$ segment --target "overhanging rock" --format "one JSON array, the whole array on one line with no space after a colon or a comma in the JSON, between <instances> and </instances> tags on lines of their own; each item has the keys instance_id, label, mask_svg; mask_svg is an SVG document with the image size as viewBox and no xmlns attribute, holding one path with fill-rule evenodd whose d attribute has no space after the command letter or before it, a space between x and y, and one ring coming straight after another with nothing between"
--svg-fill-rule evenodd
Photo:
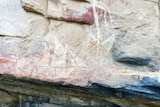
<instances>
[{"instance_id":1,"label":"overhanging rock","mask_svg":"<svg viewBox=\"0 0 160 107\"><path fill-rule=\"evenodd\" d=\"M20 105L18 106L32 105L30 106L39 105L44 106L45 104L52 105L56 105L68 107L73 107L71 106L80 107L107 107L105 106L114 107L124 107L133 106L156 107L160 106L159 102L160 100L159 84L155 85L148 84L136 86L130 85L126 85L122 87L111 87L105 84L95 83L93 83L89 82L88 86L84 87L80 87L67 84L65 84L62 82L54 83L37 80L33 79L25 78L16 78L12 76L2 75L0 75L0 88L6 92L11 93L11 97L12 96L14 95L15 99L10 101L16 101L11 105Z\"/></svg>"}]
</instances>

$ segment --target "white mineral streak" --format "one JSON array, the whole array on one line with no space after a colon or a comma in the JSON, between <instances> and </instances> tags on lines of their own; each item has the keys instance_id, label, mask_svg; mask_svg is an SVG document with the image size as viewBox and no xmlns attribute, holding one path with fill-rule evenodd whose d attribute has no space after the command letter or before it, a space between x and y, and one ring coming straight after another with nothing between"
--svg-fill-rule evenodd
<instances>
[{"instance_id":1,"label":"white mineral streak","mask_svg":"<svg viewBox=\"0 0 160 107\"><path fill-rule=\"evenodd\" d=\"M92 0L92 4L94 15L95 20L96 30L97 34L96 35L97 41L98 43L102 41L101 33L100 28L99 19L98 15L96 11L97 4L97 0Z\"/></svg>"},{"instance_id":2,"label":"white mineral streak","mask_svg":"<svg viewBox=\"0 0 160 107\"><path fill-rule=\"evenodd\" d=\"M160 59L160 19L159 21L160 13L158 5L159 0L85 0L33 0L1 0L0 5L0 74L11 74L17 77L23 77L34 78L47 81L56 82L63 81L75 85L83 86L88 84L88 81L112 85L137 84L136 77L129 75L122 75L118 71L121 69L129 69L140 72L153 70L158 72L158 63ZM148 66L127 64L125 62L118 62L114 59L123 58L127 57L136 58L151 58L152 60ZM93 15L90 20L88 17ZM95 24L91 24L93 20Z\"/></svg>"}]
</instances>

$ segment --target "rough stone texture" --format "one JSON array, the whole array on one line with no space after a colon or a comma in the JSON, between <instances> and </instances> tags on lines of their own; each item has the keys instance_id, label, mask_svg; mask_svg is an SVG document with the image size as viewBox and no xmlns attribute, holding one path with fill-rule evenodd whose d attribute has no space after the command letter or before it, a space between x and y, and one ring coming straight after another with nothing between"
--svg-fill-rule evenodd
<instances>
[{"instance_id":1,"label":"rough stone texture","mask_svg":"<svg viewBox=\"0 0 160 107\"><path fill-rule=\"evenodd\" d=\"M43 35L48 26L47 27L48 21L42 17L38 15L32 14L25 11L24 10L21 6L21 2L18 0L14 0L16 1L12 2L9 0L4 0L0 2L0 10L1 14L0 23L0 33L3 37L4 35L6 36L23 37L27 37L33 35L31 34L38 35ZM38 26L40 27L37 27Z\"/></svg>"},{"instance_id":2,"label":"rough stone texture","mask_svg":"<svg viewBox=\"0 0 160 107\"><path fill-rule=\"evenodd\" d=\"M82 49L83 51L84 44L86 40L86 36L87 32L85 31L85 27L83 27L83 26L76 23L70 23L62 21L51 20L50 23L49 32L45 37L45 41L47 41L47 43L52 45L52 44L56 44L56 42L57 42L61 43L64 48L65 48L67 44L68 47L70 47L72 53L73 50L73 53L77 55ZM56 49L54 53L57 53L58 50L60 54L60 49L58 49L60 48ZM62 53L66 52L64 51L66 50L62 50ZM54 45L55 48L56 45ZM71 29L73 30L70 30ZM58 43L57 44L58 46Z\"/></svg>"},{"instance_id":3,"label":"rough stone texture","mask_svg":"<svg viewBox=\"0 0 160 107\"><path fill-rule=\"evenodd\" d=\"M48 5L47 0L21 0L21 1L23 8L27 10L27 11L36 12L41 14L46 15L47 8L47 6L48 8L47 3Z\"/></svg>"},{"instance_id":4,"label":"rough stone texture","mask_svg":"<svg viewBox=\"0 0 160 107\"><path fill-rule=\"evenodd\" d=\"M87 2L82 2L74 0L70 1L72 0L36 0L38 1L32 0L21 0L23 8L28 11L41 14L43 15L47 18L52 18L58 20L62 20L66 21L82 23L93 24L94 22L93 10L91 4L90 4Z\"/></svg>"},{"instance_id":5,"label":"rough stone texture","mask_svg":"<svg viewBox=\"0 0 160 107\"><path fill-rule=\"evenodd\" d=\"M5 92L1 91L0 92L0 97L1 95L0 100L0 105L4 103L11 102L16 100L16 97L12 96Z\"/></svg>"},{"instance_id":6,"label":"rough stone texture","mask_svg":"<svg viewBox=\"0 0 160 107\"><path fill-rule=\"evenodd\" d=\"M2 17L0 19L1 23L0 24L1 28L0 31L1 35L0 42L1 46L0 51L1 58L0 63L1 73L13 74L18 77L28 77L51 81L64 81L73 84L87 85L88 80L112 85L121 84L132 84L136 78L125 77L122 75L118 74L118 70L127 69L142 71L153 70L155 71L159 69L159 54L160 50L159 45L159 14L158 1L145 1L141 0L127 1L99 1L95 2L69 1L48 1L48 8L46 6L46 1L28 1L22 0L22 4L19 0L12 2L8 0L0 1L1 5L0 9ZM82 14L87 12L90 7L93 11L90 16L85 16L90 19L90 17L95 19L95 23L92 25L88 25L80 24L78 20L74 21L78 23L62 21L57 21L53 19L48 19L38 14L34 14L30 12L26 12L22 7L23 4L24 9L26 5L33 10L43 14L47 8L47 13L54 13L56 17L61 17L61 12L57 13L51 10L61 11L64 7L69 8L74 11L75 11L81 15L76 17L80 18Z\"/></svg>"},{"instance_id":7,"label":"rough stone texture","mask_svg":"<svg viewBox=\"0 0 160 107\"><path fill-rule=\"evenodd\" d=\"M0 74L10 74L16 77L22 77L33 78L45 81L56 82L64 81L64 84L69 84L81 86L89 86L91 81L93 83L98 83L115 87L122 87L127 85L125 84L136 85L143 85L149 82L142 82L141 80L147 81L145 77L155 81L151 83L152 86L154 82L160 83L159 71L160 67L160 8L158 0L91 0L89 1L81 0L15 0L1 0L0 3L0 67Z\"/></svg>"},{"instance_id":8,"label":"rough stone texture","mask_svg":"<svg viewBox=\"0 0 160 107\"><path fill-rule=\"evenodd\" d=\"M123 5L121 5L118 3L111 4L110 7L113 13L114 14L118 16L116 17L120 17L122 18L113 19L113 23L109 26L115 29L115 28L120 30L122 32L118 35L116 35L116 40L114 44L113 50L113 54L116 59L123 57L133 57L146 58L150 58L153 60L151 61L159 60L159 55L158 55L160 51L159 44L160 46L159 38L160 40L159 23L159 11L157 1L153 2L149 1L142 1L136 0L133 2L129 2L125 7L125 9ZM117 8L115 10L114 8L117 4Z\"/></svg>"},{"instance_id":9,"label":"rough stone texture","mask_svg":"<svg viewBox=\"0 0 160 107\"><path fill-rule=\"evenodd\" d=\"M93 24L94 22L93 11L92 6L88 3L84 2L86 3L76 1L72 0L74 1L68 0L48 0L48 5L47 14L49 18L58 19L58 20L71 21L85 23Z\"/></svg>"},{"instance_id":10,"label":"rough stone texture","mask_svg":"<svg viewBox=\"0 0 160 107\"><path fill-rule=\"evenodd\" d=\"M160 98L159 91L160 87L140 86L134 86L130 85L123 87L119 88L115 88L99 83L91 83L90 81L90 85L86 87L79 87L71 85L67 85L62 82L56 83L52 83L33 79L23 78L19 79L12 76L2 75L0 75L0 88L12 93L16 98L17 96L17 101L15 102L10 103L9 105L15 105L13 106L8 106L11 107L26 107L31 106L29 107L41 106L43 107L57 105L64 107L107 107L105 106L112 107L159 107L159 102L158 102ZM7 105L5 104L8 107Z\"/></svg>"}]
</instances>

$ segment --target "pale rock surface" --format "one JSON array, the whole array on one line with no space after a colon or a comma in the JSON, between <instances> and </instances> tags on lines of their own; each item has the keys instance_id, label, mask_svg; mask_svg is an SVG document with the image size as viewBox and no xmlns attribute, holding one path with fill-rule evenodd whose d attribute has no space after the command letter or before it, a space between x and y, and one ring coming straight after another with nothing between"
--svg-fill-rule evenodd
<instances>
[{"instance_id":1,"label":"pale rock surface","mask_svg":"<svg viewBox=\"0 0 160 107\"><path fill-rule=\"evenodd\" d=\"M21 2L18 0L16 0L13 2L9 0L2 0L0 3L0 10L1 14L0 23L0 33L1 35L12 36L23 37L27 37L31 35L31 34L28 33L34 33L30 30L32 29L39 24L40 27L41 25L40 29L36 29L38 28L36 27L35 31L39 30L38 31L37 33L39 33L39 31L41 31L40 35L42 35L44 31L48 28L47 27L48 20L47 20L42 17L38 15L32 14L25 11L24 10L21 5ZM45 27L45 29L41 28L44 27Z\"/></svg>"},{"instance_id":2,"label":"pale rock surface","mask_svg":"<svg viewBox=\"0 0 160 107\"><path fill-rule=\"evenodd\" d=\"M93 24L94 22L93 10L91 4L90 4L86 2L80 2L72 0L48 0L48 5L47 14L49 18L57 19L58 20L70 21L84 23Z\"/></svg>"},{"instance_id":3,"label":"pale rock surface","mask_svg":"<svg viewBox=\"0 0 160 107\"><path fill-rule=\"evenodd\" d=\"M23 8L28 11L41 14L43 15L47 18L52 18L57 20L61 20L73 22L85 23L92 24L94 23L93 10L91 4L90 4L87 2L82 2L74 0L21 0Z\"/></svg>"},{"instance_id":4,"label":"pale rock surface","mask_svg":"<svg viewBox=\"0 0 160 107\"><path fill-rule=\"evenodd\" d=\"M52 35L52 37L46 37L48 36L44 37L48 40L48 43L50 43L54 44L52 40L50 39L55 38L57 38L63 46L68 45L75 54L78 54L83 48L84 43L86 40L86 36L87 32L85 31L85 27L83 27L83 26L76 23L72 23L61 21L51 20L50 23L49 33L53 34ZM73 30L70 30L71 29Z\"/></svg>"},{"instance_id":5,"label":"pale rock surface","mask_svg":"<svg viewBox=\"0 0 160 107\"><path fill-rule=\"evenodd\" d=\"M159 20L160 15L158 4L158 0L131 0L103 0L87 2L75 0L26 0L22 0L22 5L20 0L1 0L0 5L0 10L1 14L0 21L0 74L11 74L17 77L23 77L34 78L46 81L56 82L63 81L70 84L84 86L88 85L88 81L106 84L114 86L117 85L122 86L125 84L138 84L139 78L132 76L124 76L118 72L125 69L141 71L157 71L159 70L158 66L160 58L160 45L159 41L160 37Z\"/></svg>"},{"instance_id":6,"label":"pale rock surface","mask_svg":"<svg viewBox=\"0 0 160 107\"><path fill-rule=\"evenodd\" d=\"M45 15L46 15L47 7L48 7L47 4L48 6L47 0L21 0L22 4L22 5L26 10L39 13Z\"/></svg>"},{"instance_id":7,"label":"pale rock surface","mask_svg":"<svg viewBox=\"0 0 160 107\"><path fill-rule=\"evenodd\" d=\"M147 58L151 58L155 64L156 65L155 61L156 61L160 60L159 58L160 58L158 54L160 54L160 45L159 38L160 40L159 22L160 24L159 17L158 0L153 1L155 2L148 1L144 1L134 0L135 1L131 1L125 6L117 2L117 3L110 4L109 6L112 11L113 17L113 22L109 26L114 29L117 29L121 31L122 32L117 35L116 34L116 39L113 48L113 55L115 58L116 59L124 57L132 57ZM114 16L114 15L116 15L115 19ZM117 8L114 7L116 6Z\"/></svg>"}]
</instances>

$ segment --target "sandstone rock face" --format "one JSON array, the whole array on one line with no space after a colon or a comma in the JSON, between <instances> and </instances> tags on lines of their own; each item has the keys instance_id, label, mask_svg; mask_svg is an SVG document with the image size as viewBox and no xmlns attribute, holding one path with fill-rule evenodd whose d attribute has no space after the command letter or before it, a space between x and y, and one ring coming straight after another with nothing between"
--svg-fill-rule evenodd
<instances>
[{"instance_id":1,"label":"sandstone rock face","mask_svg":"<svg viewBox=\"0 0 160 107\"><path fill-rule=\"evenodd\" d=\"M160 81L160 0L1 0L0 3L0 72L0 96L6 96L6 98L0 98L0 104L16 100L22 100L26 103L30 103L34 105L32 101L27 102L28 100L28 95L39 96L39 99L46 101L49 97L48 104L39 106L51 106L50 103L55 104L83 106L94 106L98 107L107 106L120 106L124 107L135 106L144 106L148 107L159 106L160 95L159 91ZM18 98L21 93L22 95L22 99ZM18 93L18 96L14 94L12 93ZM33 101L37 101L36 97ZM6 92L1 92L1 90Z\"/></svg>"},{"instance_id":2,"label":"sandstone rock face","mask_svg":"<svg viewBox=\"0 0 160 107\"><path fill-rule=\"evenodd\" d=\"M160 83L159 77L160 61L160 19L159 0L101 0L92 0L88 1L82 0L16 0L1 0L0 3L0 59L0 74L11 74L17 77L21 77L34 78L46 81L55 82L63 81L66 83L81 86L85 86L89 85L88 81L96 83L106 84L112 86L122 86L126 84L130 84L134 85L141 84L140 81L144 79L143 77L153 78ZM159 75L155 75L155 73L150 71L154 71ZM148 74L144 72L148 70Z\"/></svg>"},{"instance_id":3,"label":"sandstone rock face","mask_svg":"<svg viewBox=\"0 0 160 107\"><path fill-rule=\"evenodd\" d=\"M134 0L136 1L132 3L127 3L129 4L125 7L128 7L128 9L126 9L120 6L118 2L117 6L117 10L112 8L117 4L111 5L111 9L113 10L113 14L120 15L117 13L121 13L120 18L114 20L111 26L112 27L121 30L121 34L117 35L114 47L113 48L114 52L113 53L115 58L118 59L124 57L133 57L150 58L153 60L159 60L158 55L155 55L155 53L159 53L159 37L160 39L159 33L160 35L159 28L159 11L158 6L156 6L158 1L151 2L149 1L138 1Z\"/></svg>"},{"instance_id":4,"label":"sandstone rock face","mask_svg":"<svg viewBox=\"0 0 160 107\"><path fill-rule=\"evenodd\" d=\"M21 0L22 5L27 11L31 11L39 13L45 15L47 10L47 0Z\"/></svg>"},{"instance_id":5,"label":"sandstone rock face","mask_svg":"<svg viewBox=\"0 0 160 107\"><path fill-rule=\"evenodd\" d=\"M47 14L49 18L57 19L59 20L70 21L74 21L82 23L86 23L93 24L94 22L93 9L91 5L89 3L79 2L72 0L74 1L68 0L48 0L48 7Z\"/></svg>"}]
</instances>

